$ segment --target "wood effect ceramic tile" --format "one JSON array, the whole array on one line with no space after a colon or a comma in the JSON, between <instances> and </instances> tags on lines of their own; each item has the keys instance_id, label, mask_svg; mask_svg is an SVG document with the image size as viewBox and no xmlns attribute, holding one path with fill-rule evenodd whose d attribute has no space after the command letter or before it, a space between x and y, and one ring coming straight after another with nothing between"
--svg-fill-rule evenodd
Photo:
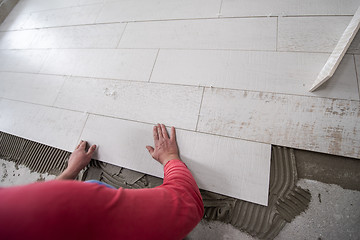
<instances>
[{"instance_id":1,"label":"wood effect ceramic tile","mask_svg":"<svg viewBox=\"0 0 360 240\"><path fill-rule=\"evenodd\" d=\"M26 1L21 1L18 3L17 10L23 12L34 12L50 10L62 8L74 7L77 6L78 0L50 0L52 1L44 0L24 0Z\"/></svg>"},{"instance_id":2,"label":"wood effect ceramic tile","mask_svg":"<svg viewBox=\"0 0 360 240\"><path fill-rule=\"evenodd\" d=\"M41 71L41 73L90 77L106 78L130 80L148 81L157 55L157 50L135 49L63 49L59 50L52 50L45 64Z\"/></svg>"},{"instance_id":3,"label":"wood effect ceramic tile","mask_svg":"<svg viewBox=\"0 0 360 240\"><path fill-rule=\"evenodd\" d=\"M36 74L20 73L0 72L0 96L10 99L23 101L33 103L48 105L52 105L56 98L66 77L62 76L42 75Z\"/></svg>"},{"instance_id":4,"label":"wood effect ceramic tile","mask_svg":"<svg viewBox=\"0 0 360 240\"><path fill-rule=\"evenodd\" d=\"M36 12L31 13L26 22L22 26L23 29L41 28L50 27L63 26L76 25L87 24L91 24L95 23L97 16L101 10L102 4L94 4L92 5L88 5L84 6L67 8L63 8L52 10Z\"/></svg>"},{"instance_id":5,"label":"wood effect ceramic tile","mask_svg":"<svg viewBox=\"0 0 360 240\"><path fill-rule=\"evenodd\" d=\"M41 67L49 53L49 50L0 50L0 58L2 61L0 65L0 71L4 71L25 72L36 73L40 71Z\"/></svg>"},{"instance_id":6,"label":"wood effect ceramic tile","mask_svg":"<svg viewBox=\"0 0 360 240\"><path fill-rule=\"evenodd\" d=\"M331 53L335 47L352 18L351 16L330 16L326 17L281 17L278 21L278 51L294 51L317 52L326 52Z\"/></svg>"},{"instance_id":7,"label":"wood effect ceramic tile","mask_svg":"<svg viewBox=\"0 0 360 240\"><path fill-rule=\"evenodd\" d=\"M179 148L181 153L181 158L187 165L192 172L200 188L264 205L267 205L269 181L271 147L267 144L263 144L205 134L181 130L177 130L176 134ZM97 144L98 146L95 158L113 164L159 177L163 177L163 171L162 167L159 163L152 159L145 147L147 145L153 145L152 125L105 117L90 115L85 126L81 139L87 140L92 144Z\"/></svg>"},{"instance_id":8,"label":"wood effect ceramic tile","mask_svg":"<svg viewBox=\"0 0 360 240\"><path fill-rule=\"evenodd\" d=\"M18 31L0 32L0 49L25 49L30 48L30 46L34 39L38 33L38 30L27 30L23 31Z\"/></svg>"},{"instance_id":9,"label":"wood effect ceramic tile","mask_svg":"<svg viewBox=\"0 0 360 240\"><path fill-rule=\"evenodd\" d=\"M247 91L212 89L207 88L204 93L198 127L198 131L233 137L260 142L268 143L313 151L356 158L360 158L360 101L354 101L309 97Z\"/></svg>"},{"instance_id":10,"label":"wood effect ceramic tile","mask_svg":"<svg viewBox=\"0 0 360 240\"><path fill-rule=\"evenodd\" d=\"M43 29L40 30L34 39L34 40L30 46L32 48L100 48L116 48L118 44L125 27L125 24L102 24L100 25L91 25L70 27L66 27Z\"/></svg>"},{"instance_id":11,"label":"wood effect ceramic tile","mask_svg":"<svg viewBox=\"0 0 360 240\"><path fill-rule=\"evenodd\" d=\"M58 107L116 117L150 123L154 123L163 122L167 124L175 124L180 127L186 129L195 130L202 96L203 88L146 83L139 82L98 79L72 77L66 80L55 103Z\"/></svg>"},{"instance_id":12,"label":"wood effect ceramic tile","mask_svg":"<svg viewBox=\"0 0 360 240\"><path fill-rule=\"evenodd\" d=\"M360 32L358 32L352 42L347 52L347 53L351 54L355 54L360 55Z\"/></svg>"},{"instance_id":13,"label":"wood effect ceramic tile","mask_svg":"<svg viewBox=\"0 0 360 240\"><path fill-rule=\"evenodd\" d=\"M86 115L82 113L66 110L32 104L2 99L0 102L0 131L6 132L18 136L69 151L73 151L76 145L86 120Z\"/></svg>"},{"instance_id":14,"label":"wood effect ceramic tile","mask_svg":"<svg viewBox=\"0 0 360 240\"><path fill-rule=\"evenodd\" d=\"M173 1L163 0L152 1L142 0L126 0L124 1L110 1L104 4L104 6L97 20L98 23L111 22L136 21L141 20L152 20L175 19L200 18L216 18L220 8L221 0L200 0L196 1L186 0L177 0Z\"/></svg>"},{"instance_id":15,"label":"wood effect ceramic tile","mask_svg":"<svg viewBox=\"0 0 360 240\"><path fill-rule=\"evenodd\" d=\"M328 85L313 93L308 92L308 89L311 85L329 56L327 53L313 53L279 52L245 51L191 50L160 50L151 78L151 82L156 82L182 84L189 85L250 90L293 94L359 100L356 88L357 84L354 61L349 54L345 57L334 77Z\"/></svg>"},{"instance_id":16,"label":"wood effect ceramic tile","mask_svg":"<svg viewBox=\"0 0 360 240\"><path fill-rule=\"evenodd\" d=\"M23 29L23 26L27 21L30 16L30 13L22 13L18 11L15 11L17 7L16 5L15 7L6 18L0 25L0 31L14 30L19 29Z\"/></svg>"},{"instance_id":17,"label":"wood effect ceramic tile","mask_svg":"<svg viewBox=\"0 0 360 240\"><path fill-rule=\"evenodd\" d=\"M319 0L315 1L311 0L304 0L300 1L296 0L286 0L288 1L276 0L271 1L265 0L256 1L248 0L223 0L221 10L221 17L234 17L257 16L275 16L302 15L300 16L309 15L353 15L360 4L360 0L350 0L346 1L338 0Z\"/></svg>"},{"instance_id":18,"label":"wood effect ceramic tile","mask_svg":"<svg viewBox=\"0 0 360 240\"><path fill-rule=\"evenodd\" d=\"M163 48L198 49L231 49L254 50L275 50L276 46L276 18L241 18L239 19L217 19L195 20L164 21L152 22L142 22L128 23L125 31L119 45L120 48Z\"/></svg>"}]
</instances>

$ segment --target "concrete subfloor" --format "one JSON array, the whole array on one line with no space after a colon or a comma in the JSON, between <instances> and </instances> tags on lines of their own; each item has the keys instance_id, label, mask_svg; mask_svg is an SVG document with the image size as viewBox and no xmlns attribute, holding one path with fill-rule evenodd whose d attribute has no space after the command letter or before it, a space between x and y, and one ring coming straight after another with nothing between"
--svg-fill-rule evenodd
<instances>
[{"instance_id":1,"label":"concrete subfloor","mask_svg":"<svg viewBox=\"0 0 360 240\"><path fill-rule=\"evenodd\" d=\"M308 210L295 218L291 223L287 224L275 239L360 239L360 200L360 191L355 190L345 189L337 185L324 183L318 181L302 179L297 183L302 187L311 191L312 199ZM225 240L239 239L246 240L255 239L245 233L238 230L231 225L215 221L209 222L203 220L199 224L188 236L186 239L194 239ZM30 183L41 180L51 180L55 178L55 175L41 174L30 171L26 166L16 166L15 163L0 159L0 187L18 185Z\"/></svg>"}]
</instances>

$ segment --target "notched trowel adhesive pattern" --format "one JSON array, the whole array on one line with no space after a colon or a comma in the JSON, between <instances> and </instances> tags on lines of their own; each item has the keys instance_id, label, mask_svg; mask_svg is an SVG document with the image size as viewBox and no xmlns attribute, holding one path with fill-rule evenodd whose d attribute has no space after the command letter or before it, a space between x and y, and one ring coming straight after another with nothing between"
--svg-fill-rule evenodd
<instances>
[{"instance_id":1,"label":"notched trowel adhesive pattern","mask_svg":"<svg viewBox=\"0 0 360 240\"><path fill-rule=\"evenodd\" d=\"M211 220L216 220L231 224L237 228L250 234L255 237L262 239L272 239L277 236L286 223L291 221L299 214L307 209L311 198L310 192L295 185L298 181L295 157L293 149L273 145L272 150L270 177L269 202L267 207L233 198L202 190L201 191L204 202L205 210L204 219ZM51 147L5 133L0 132L0 158L16 162L18 164L22 164L39 173L49 173L58 174L64 170L70 154L69 152ZM78 178L82 180L100 180L117 188L121 187L126 188L150 188L158 186L162 184L162 179L134 171L98 161L92 160L86 171Z\"/></svg>"}]
</instances>

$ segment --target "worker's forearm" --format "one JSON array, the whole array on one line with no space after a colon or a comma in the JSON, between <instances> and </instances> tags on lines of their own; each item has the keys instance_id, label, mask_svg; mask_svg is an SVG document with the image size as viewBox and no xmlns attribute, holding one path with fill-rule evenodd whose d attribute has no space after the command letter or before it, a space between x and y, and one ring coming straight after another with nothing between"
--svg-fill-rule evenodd
<instances>
[{"instance_id":1,"label":"worker's forearm","mask_svg":"<svg viewBox=\"0 0 360 240\"><path fill-rule=\"evenodd\" d=\"M66 169L55 179L60 180L74 180L77 176L79 173L80 172L73 171L67 168L68 169Z\"/></svg>"}]
</instances>

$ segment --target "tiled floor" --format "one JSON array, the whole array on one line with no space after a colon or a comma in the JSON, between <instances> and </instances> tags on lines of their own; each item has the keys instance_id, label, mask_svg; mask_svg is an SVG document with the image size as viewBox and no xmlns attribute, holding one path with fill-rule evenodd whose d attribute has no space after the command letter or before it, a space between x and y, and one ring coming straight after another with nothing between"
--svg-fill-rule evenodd
<instances>
[{"instance_id":1,"label":"tiled floor","mask_svg":"<svg viewBox=\"0 0 360 240\"><path fill-rule=\"evenodd\" d=\"M71 151L81 137L99 145L97 157L102 160L156 175L161 173L161 166L153 166L143 144L151 144L151 125L160 122L179 128L179 143L182 157L193 170L203 188L266 205L271 143L308 150L360 158L360 106L358 74L360 62L357 38L332 79L313 94L308 91L359 5L360 0L343 1L339 0L303 1L265 1L237 0L199 0L195 1L165 0L90 0L64 1L29 0L20 2L0 27L0 130ZM237 190L255 183L246 194ZM233 182L236 184L222 192L226 182ZM143 164L131 162L137 160Z\"/></svg>"}]
</instances>

